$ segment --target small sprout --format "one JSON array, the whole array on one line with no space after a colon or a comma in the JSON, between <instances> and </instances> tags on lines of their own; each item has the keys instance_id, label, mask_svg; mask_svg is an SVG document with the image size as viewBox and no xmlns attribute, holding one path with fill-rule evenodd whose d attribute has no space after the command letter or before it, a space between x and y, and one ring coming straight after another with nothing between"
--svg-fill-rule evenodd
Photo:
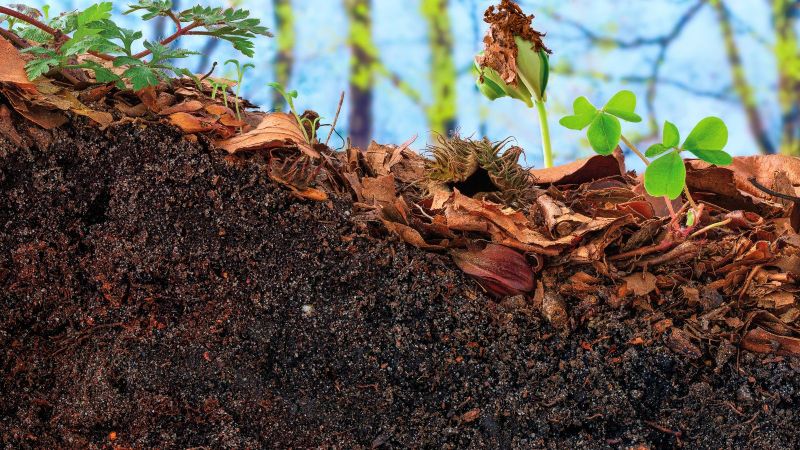
<instances>
[{"instance_id":1,"label":"small sprout","mask_svg":"<svg viewBox=\"0 0 800 450\"><path fill-rule=\"evenodd\" d=\"M223 101L226 108L228 107L227 92L228 88L228 84L223 81L209 78L207 80L212 87L211 98L216 100L217 93L222 91Z\"/></svg>"},{"instance_id":2,"label":"small sprout","mask_svg":"<svg viewBox=\"0 0 800 450\"><path fill-rule=\"evenodd\" d=\"M241 121L240 105L240 95L241 87L244 75L248 68L256 68L253 64L250 63L240 64L239 60L232 59L225 61L225 66L230 63L235 65L237 76L237 82L235 94L235 109L238 121Z\"/></svg>"},{"instance_id":3,"label":"small sprout","mask_svg":"<svg viewBox=\"0 0 800 450\"><path fill-rule=\"evenodd\" d=\"M553 167L553 156L545 105L547 84L549 80L549 50L542 41L543 34L532 28L533 15L525 15L517 4L510 0L502 0L498 6L492 6L487 9L484 20L490 25L489 31L484 40L485 50L475 57L475 65L477 76L477 85L481 93L492 101L507 96L521 101L529 107L537 107L542 138L542 148L545 167Z\"/></svg>"},{"instance_id":4,"label":"small sprout","mask_svg":"<svg viewBox=\"0 0 800 450\"><path fill-rule=\"evenodd\" d=\"M315 118L313 121L306 118L301 118L297 112L293 100L297 98L298 94L296 90L289 91L287 92L281 84L276 82L272 82L267 85L278 91L288 104L290 111L298 123L306 141L308 144L312 144L315 139L319 118ZM309 136L305 126L306 122L310 125L311 131L311 136Z\"/></svg>"}]
</instances>

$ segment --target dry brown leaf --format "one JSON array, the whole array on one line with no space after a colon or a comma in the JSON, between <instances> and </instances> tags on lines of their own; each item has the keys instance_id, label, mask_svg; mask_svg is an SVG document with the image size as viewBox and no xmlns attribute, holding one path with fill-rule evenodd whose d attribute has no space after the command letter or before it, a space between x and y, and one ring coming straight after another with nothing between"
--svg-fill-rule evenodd
<instances>
[{"instance_id":1,"label":"dry brown leaf","mask_svg":"<svg viewBox=\"0 0 800 450\"><path fill-rule=\"evenodd\" d=\"M625 173L624 167L624 163L621 163L619 158L616 154L605 156L598 155L588 158L579 160L563 165L550 168L540 169L531 169L530 172L534 177L535 183L541 185L550 184L559 185L580 184L609 177L620 176Z\"/></svg>"},{"instance_id":2,"label":"dry brown leaf","mask_svg":"<svg viewBox=\"0 0 800 450\"><path fill-rule=\"evenodd\" d=\"M37 105L29 103L19 92L12 88L4 88L2 92L15 110L25 118L45 129L54 129L64 124L69 120L67 116L57 111Z\"/></svg>"},{"instance_id":3,"label":"dry brown leaf","mask_svg":"<svg viewBox=\"0 0 800 450\"><path fill-rule=\"evenodd\" d=\"M758 156L735 157L731 165L725 166L724 169L731 171L735 180L735 184L737 188L754 196L768 199L772 197L757 189L749 182L749 178L754 178L761 184L771 189L778 190L783 187L775 183L777 173L782 172L784 177L791 183L795 190L795 195L800 194L800 158L783 155L756 155ZM686 164L696 169L704 169L710 167L710 164L699 160L688 160Z\"/></svg>"},{"instance_id":4,"label":"dry brown leaf","mask_svg":"<svg viewBox=\"0 0 800 450\"><path fill-rule=\"evenodd\" d=\"M626 283L628 291L631 292L636 296L644 296L654 291L656 288L657 277L651 273L647 272L640 273L636 273L622 278Z\"/></svg>"},{"instance_id":5,"label":"dry brown leaf","mask_svg":"<svg viewBox=\"0 0 800 450\"><path fill-rule=\"evenodd\" d=\"M437 245L428 244L423 238L417 230L406 225L399 223L386 220L382 220L387 229L391 232L396 234L405 242L415 247L426 250L443 250L444 247Z\"/></svg>"},{"instance_id":6,"label":"dry brown leaf","mask_svg":"<svg viewBox=\"0 0 800 450\"><path fill-rule=\"evenodd\" d=\"M185 133L200 133L210 131L215 127L207 121L204 121L200 118L184 112L170 114L169 119L172 124L178 127Z\"/></svg>"},{"instance_id":7,"label":"dry brown leaf","mask_svg":"<svg viewBox=\"0 0 800 450\"><path fill-rule=\"evenodd\" d=\"M678 328L673 327L671 333L667 338L666 343L669 348L675 352L691 358L700 358L702 354L701 350L692 342L690 336L684 331Z\"/></svg>"},{"instance_id":8,"label":"dry brown leaf","mask_svg":"<svg viewBox=\"0 0 800 450\"><path fill-rule=\"evenodd\" d=\"M234 116L235 112L230 108L221 104L210 104L205 107L205 110L209 113L213 115L220 116L228 115L230 116Z\"/></svg>"},{"instance_id":9,"label":"dry brown leaf","mask_svg":"<svg viewBox=\"0 0 800 450\"><path fill-rule=\"evenodd\" d=\"M28 78L25 69L25 61L13 44L4 38L0 38L0 59L3 63L0 66L0 82L13 83L21 88L31 90L35 89L33 84Z\"/></svg>"},{"instance_id":10,"label":"dry brown leaf","mask_svg":"<svg viewBox=\"0 0 800 450\"><path fill-rule=\"evenodd\" d=\"M795 304L795 295L789 292L779 291L775 291L758 298L757 303L759 307L770 309L780 309Z\"/></svg>"},{"instance_id":11,"label":"dry brown leaf","mask_svg":"<svg viewBox=\"0 0 800 450\"><path fill-rule=\"evenodd\" d=\"M742 348L756 353L775 354L785 356L800 356L800 339L775 334L767 331L762 328L758 327L749 331L741 341Z\"/></svg>"},{"instance_id":12,"label":"dry brown leaf","mask_svg":"<svg viewBox=\"0 0 800 450\"><path fill-rule=\"evenodd\" d=\"M396 198L394 178L391 174L377 177L366 177L361 179L362 187L361 194L365 203L381 206L393 204Z\"/></svg>"},{"instance_id":13,"label":"dry brown leaf","mask_svg":"<svg viewBox=\"0 0 800 450\"><path fill-rule=\"evenodd\" d=\"M247 126L246 122L239 120L232 116L228 115L224 115L219 117L219 122L225 126L239 128Z\"/></svg>"},{"instance_id":14,"label":"dry brown leaf","mask_svg":"<svg viewBox=\"0 0 800 450\"><path fill-rule=\"evenodd\" d=\"M197 100L188 100L163 109L159 113L159 115L169 115L181 112L186 113L195 112L203 108L203 104Z\"/></svg>"},{"instance_id":15,"label":"dry brown leaf","mask_svg":"<svg viewBox=\"0 0 800 450\"><path fill-rule=\"evenodd\" d=\"M217 141L216 145L230 153L235 153L239 151L245 151L264 150L289 146L295 146L308 156L316 159L321 157L319 152L306 143L304 136L294 116L284 113L270 113L264 115L260 123L255 129L226 140Z\"/></svg>"}]
</instances>

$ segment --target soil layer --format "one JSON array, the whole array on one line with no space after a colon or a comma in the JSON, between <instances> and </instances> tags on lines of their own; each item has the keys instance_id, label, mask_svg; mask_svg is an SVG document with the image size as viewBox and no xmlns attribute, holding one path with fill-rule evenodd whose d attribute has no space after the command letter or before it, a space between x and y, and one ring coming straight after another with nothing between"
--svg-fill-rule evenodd
<instances>
[{"instance_id":1,"label":"soil layer","mask_svg":"<svg viewBox=\"0 0 800 450\"><path fill-rule=\"evenodd\" d=\"M613 448L633 446L711 448L790 448L799 445L800 361L739 352L728 344L709 343L698 358L674 353L651 324L633 310L600 305L592 319L567 336L558 333L524 302L493 303L444 256L418 251L385 235L377 226L352 221L348 199L319 203L298 200L270 182L257 158L236 161L202 143L191 143L167 126L123 125L104 132L80 126L57 131L49 149L0 144L0 442L5 448L172 448L369 447L392 448Z\"/></svg>"}]
</instances>

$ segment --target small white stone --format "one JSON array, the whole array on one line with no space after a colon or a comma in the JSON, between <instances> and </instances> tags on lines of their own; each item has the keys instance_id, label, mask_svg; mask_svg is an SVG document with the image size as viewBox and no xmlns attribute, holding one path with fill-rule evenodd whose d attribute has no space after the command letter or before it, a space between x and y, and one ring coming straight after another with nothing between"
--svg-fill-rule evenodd
<instances>
[{"instance_id":1,"label":"small white stone","mask_svg":"<svg viewBox=\"0 0 800 450\"><path fill-rule=\"evenodd\" d=\"M302 306L302 312L305 317L308 317L312 315L314 311L314 306L310 304L306 304Z\"/></svg>"}]
</instances>

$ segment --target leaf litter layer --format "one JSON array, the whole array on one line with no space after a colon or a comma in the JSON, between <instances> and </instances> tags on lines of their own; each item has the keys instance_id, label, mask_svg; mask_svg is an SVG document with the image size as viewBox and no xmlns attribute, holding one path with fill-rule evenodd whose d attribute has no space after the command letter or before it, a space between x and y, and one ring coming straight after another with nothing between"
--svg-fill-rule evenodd
<instances>
[{"instance_id":1,"label":"leaf litter layer","mask_svg":"<svg viewBox=\"0 0 800 450\"><path fill-rule=\"evenodd\" d=\"M621 313L635 321L625 341L602 347L612 361L623 343L630 348L667 348L687 364L727 364L737 348L770 355L769 364L781 363L783 357L800 355L796 280L800 273L800 212L797 195L800 184L800 160L781 156L736 158L729 169L693 160L687 162L687 185L700 207L691 226L682 226L683 205L679 200L670 206L680 214L672 219L663 200L648 196L639 177L626 170L620 154L597 156L556 168L527 170L517 163L523 150L505 144L457 137L443 138L429 149L431 158L422 157L410 149L412 140L400 146L372 144L367 150L351 148L339 153L308 137L314 129L302 129L295 115L246 111L247 103L224 88L222 96L215 95L219 86L205 79L198 84L186 78L134 91L113 84L76 87L45 76L30 83L24 76L24 57L12 48L2 50L10 57L0 74L0 91L8 102L0 108L0 133L19 151L46 151L54 146L62 127L74 127L80 115L101 130L166 122L178 128L190 144L208 144L228 151L227 164L248 164L299 199L324 202L350 196L353 220L375 234L385 229L416 248L448 256L495 301L470 294L484 309L543 318L566 344ZM130 299L127 268L92 275L99 293L114 307ZM106 219L104 190L91 203L99 202L101 211L88 213L86 227ZM12 248L12 268L27 267L25 246ZM678 442L684 434L657 424L653 427ZM21 274L6 267L4 274L17 289ZM461 423L470 423L482 415L469 411L461 416ZM598 342L583 340L580 347L591 353ZM546 332L535 337L545 342L556 337ZM221 225L219 237L228 234ZM230 108L229 100L242 108Z\"/></svg>"}]
</instances>

